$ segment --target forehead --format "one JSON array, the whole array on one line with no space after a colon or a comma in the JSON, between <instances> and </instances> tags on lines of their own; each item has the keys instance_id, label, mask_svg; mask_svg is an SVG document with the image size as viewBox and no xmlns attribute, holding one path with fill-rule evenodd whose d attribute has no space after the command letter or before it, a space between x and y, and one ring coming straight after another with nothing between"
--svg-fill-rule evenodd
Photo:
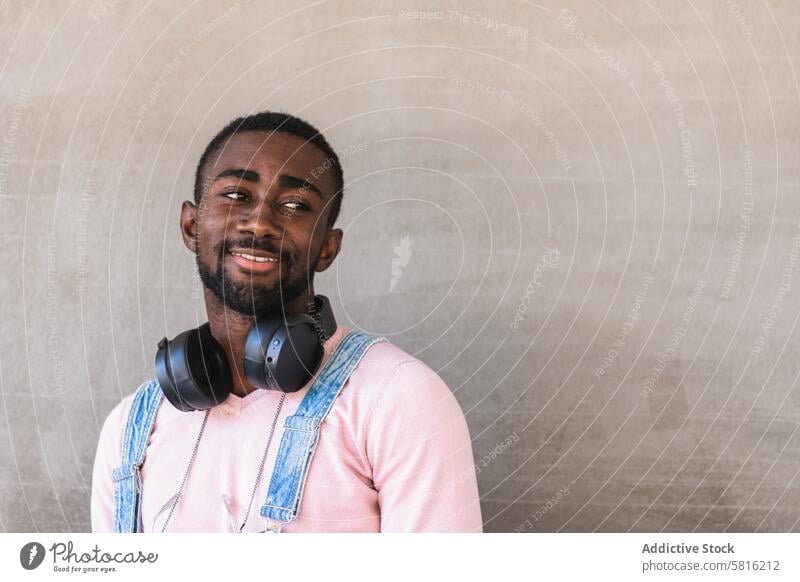
<instances>
[{"instance_id":1,"label":"forehead","mask_svg":"<svg viewBox=\"0 0 800 582\"><path fill-rule=\"evenodd\" d=\"M278 132L247 131L235 134L225 141L219 149L210 156L204 174L212 178L227 169L250 169L259 173L263 180L270 181L282 173L311 182L326 194L331 196L336 190L336 181L326 155L320 148L295 135Z\"/></svg>"}]
</instances>

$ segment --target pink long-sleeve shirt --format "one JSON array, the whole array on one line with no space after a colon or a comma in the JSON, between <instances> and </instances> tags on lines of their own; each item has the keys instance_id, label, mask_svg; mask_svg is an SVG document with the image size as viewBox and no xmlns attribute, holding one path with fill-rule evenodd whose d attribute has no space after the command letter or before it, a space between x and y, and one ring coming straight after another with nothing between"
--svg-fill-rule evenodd
<instances>
[{"instance_id":1,"label":"pink long-sleeve shirt","mask_svg":"<svg viewBox=\"0 0 800 582\"><path fill-rule=\"evenodd\" d=\"M283 532L389 532L406 531L479 532L483 528L470 438L464 415L448 387L433 370L395 345L385 342L371 347L351 375L321 427L319 443L310 466L297 520L283 526ZM257 390L242 398L232 393L226 401L212 409L181 499L168 523L167 532L232 532L231 512L237 529L244 520L280 394L274 391ZM143 466L142 518L144 532L161 531L170 510L163 507L179 491L205 412L180 412L164 399L157 415ZM113 532L114 487L110 472L120 465L123 430L134 394L125 397L109 414L101 431L93 472L91 506L92 531ZM284 418L294 413L312 382L285 398L244 532L264 530L265 521L258 513L265 499L282 434ZM349 329L340 327L324 345L325 361ZM231 513L227 510L223 495L229 497Z\"/></svg>"}]
</instances>

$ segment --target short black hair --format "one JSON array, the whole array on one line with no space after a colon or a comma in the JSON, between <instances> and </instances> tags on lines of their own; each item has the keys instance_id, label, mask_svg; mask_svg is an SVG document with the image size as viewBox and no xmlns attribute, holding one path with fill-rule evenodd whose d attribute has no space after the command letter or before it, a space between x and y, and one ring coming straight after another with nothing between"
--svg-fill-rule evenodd
<instances>
[{"instance_id":1,"label":"short black hair","mask_svg":"<svg viewBox=\"0 0 800 582\"><path fill-rule=\"evenodd\" d=\"M330 169L334 176L336 191L331 205L328 223L329 228L333 226L339 214L344 184L342 167L336 153L319 130L307 122L295 116L280 112L264 111L235 119L229 123L209 142L200 158L196 168L194 193L195 204L199 203L202 195L202 174L210 156L216 152L228 138L238 133L259 131L291 134L315 145L326 155Z\"/></svg>"}]
</instances>

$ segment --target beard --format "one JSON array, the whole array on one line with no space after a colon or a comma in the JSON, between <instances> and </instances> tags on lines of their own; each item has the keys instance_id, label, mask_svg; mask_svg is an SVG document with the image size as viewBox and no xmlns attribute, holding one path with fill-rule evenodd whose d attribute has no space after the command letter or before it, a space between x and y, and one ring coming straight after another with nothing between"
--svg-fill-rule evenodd
<instances>
[{"instance_id":1,"label":"beard","mask_svg":"<svg viewBox=\"0 0 800 582\"><path fill-rule=\"evenodd\" d=\"M213 293L226 307L244 315L256 317L275 312L283 312L284 306L290 304L312 285L314 269L311 264L307 273L293 269L295 262L290 253L272 245L268 239L258 243L252 239L245 241L234 241L226 239L217 244L214 249L218 267L214 270L200 258L199 250L195 255L202 284ZM256 284L254 277L245 283L237 281L225 270L225 259L230 248L247 248L269 252L279 257L279 284L273 287Z\"/></svg>"}]
</instances>

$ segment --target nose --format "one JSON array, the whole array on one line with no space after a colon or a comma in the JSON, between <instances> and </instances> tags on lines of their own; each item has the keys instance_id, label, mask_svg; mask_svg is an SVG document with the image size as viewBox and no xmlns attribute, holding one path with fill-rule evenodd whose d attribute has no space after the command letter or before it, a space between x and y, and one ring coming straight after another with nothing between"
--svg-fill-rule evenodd
<instances>
[{"instance_id":1,"label":"nose","mask_svg":"<svg viewBox=\"0 0 800 582\"><path fill-rule=\"evenodd\" d=\"M275 213L268 201L262 201L257 204L252 205L250 209L237 223L237 228L240 233L249 233L255 238L269 237L278 239L282 238L283 232L283 227L276 219Z\"/></svg>"}]
</instances>

